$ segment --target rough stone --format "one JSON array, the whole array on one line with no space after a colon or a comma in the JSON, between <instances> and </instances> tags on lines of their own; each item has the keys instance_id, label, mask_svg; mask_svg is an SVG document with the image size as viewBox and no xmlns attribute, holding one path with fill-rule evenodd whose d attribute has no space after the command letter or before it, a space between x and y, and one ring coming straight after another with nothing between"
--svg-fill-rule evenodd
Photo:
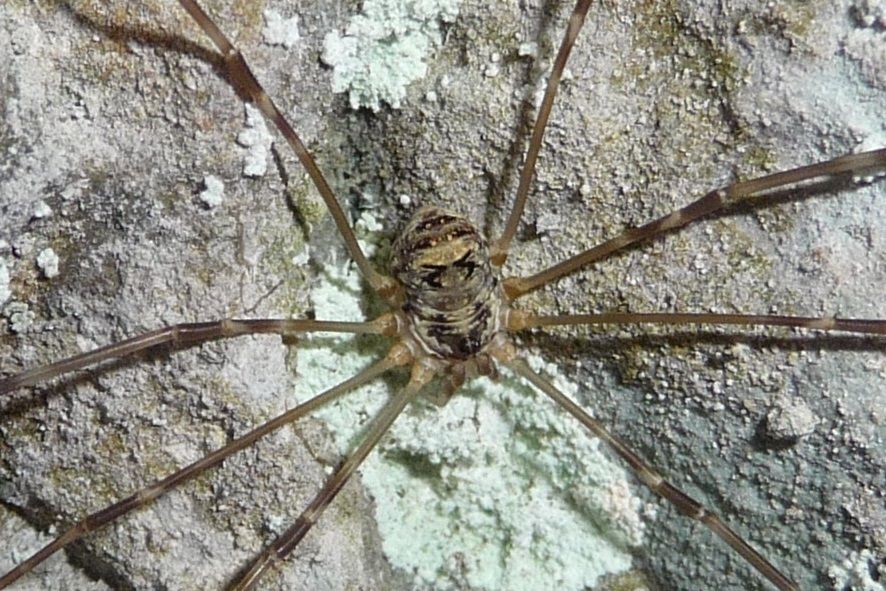
<instances>
[{"instance_id":1,"label":"rough stone","mask_svg":"<svg viewBox=\"0 0 886 591\"><path fill-rule=\"evenodd\" d=\"M312 266L291 265L308 246L316 264L345 257L329 221L290 203L309 203L316 196L287 146L278 138L265 177L243 179L243 107L216 69L208 42L173 2L84 2L5 3L0 12L0 237L17 256L6 258L12 299L34 315L27 332L16 334L8 315L0 319L0 373L10 373L167 324L231 316L308 315ZM677 0L649 3L612 0L593 4L554 109L528 207L507 270L515 275L531 272L675 208L724 183L886 145L886 61L883 30L861 1ZM867 550L880 563L886 555L886 514L881 495L886 449L882 428L886 351L883 340L800 331L684 328L556 331L528 336L522 343L557 364L581 386L578 399L686 492L700 499L804 588L819 588L831 567ZM330 95L330 73L319 61L326 33L342 30L357 3L313 3L309 10L282 0L250 3L206 2L306 142L354 218L371 207L391 236L413 209L429 202L457 209L494 234L505 216L542 84L571 7L569 2L462 3L423 79L410 86L398 110L350 111L346 97ZM0 500L43 531L96 510L282 410L278 393L298 380L297 350L264 336L147 355L7 397L0 403ZM784 194L724 213L593 266L527 297L522 306L535 311L721 311L886 318L886 214L883 181L855 186L849 179L822 190ZM216 471L70 549L66 565L114 588L217 589L306 504L336 456L322 422L311 419L232 459ZM381 554L370 501L356 479L267 588L306 589L409 589L408 576L391 571ZM703 528L663 505L651 518L638 565L658 589L763 589L753 570ZM776 398L799 397L821 423L785 450L761 446L755 432ZM265 9L298 16L301 45L292 51L262 42ZM226 200L209 212L198 197L206 174L223 179ZM50 282L40 279L35 254L50 246L60 257L59 275ZM53 576L37 574L16 588L66 588ZM17 543L14 552L0 544L0 568L7 568L27 551ZM41 200L54 210L51 217L31 219ZM865 507L863 518L843 508Z\"/></svg>"}]
</instances>

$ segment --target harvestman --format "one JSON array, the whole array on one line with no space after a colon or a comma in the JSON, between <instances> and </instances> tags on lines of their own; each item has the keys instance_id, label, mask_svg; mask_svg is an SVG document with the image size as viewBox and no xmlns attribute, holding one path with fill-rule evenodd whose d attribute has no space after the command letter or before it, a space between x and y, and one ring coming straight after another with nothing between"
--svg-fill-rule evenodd
<instances>
[{"instance_id":1,"label":"harvestman","mask_svg":"<svg viewBox=\"0 0 886 591\"><path fill-rule=\"evenodd\" d=\"M480 375L496 375L501 367L523 377L572 415L628 464L640 481L687 516L706 525L780 591L800 588L715 515L665 480L653 468L526 363L508 333L546 326L606 324L743 325L777 326L886 335L886 320L825 318L766 315L684 313L614 313L546 316L529 313L510 307L520 297L622 249L682 227L702 217L774 189L886 168L886 148L855 154L722 187L672 213L621 234L532 276L499 278L526 203L542 138L566 61L589 8L590 0L578 0L557 56L531 138L514 204L501 237L489 244L465 218L436 208L422 208L417 212L394 247L392 278L375 271L362 251L344 213L306 148L253 76L239 52L193 0L179 1L221 52L229 77L241 98L256 105L285 137L321 194L352 257L369 285L393 310L369 322L263 319L235 319L174 325L0 380L0 395L105 361L161 345L185 345L249 334L270 333L288 336L317 331L383 335L396 339L387 356L348 380L247 433L202 459L108 507L86 517L0 579L0 588L7 587L61 548L154 499L270 433L355 388L397 367L411 367L410 381L375 418L364 439L327 482L294 524L253 561L231 588L248 589L294 549L402 411L434 377L441 377L447 400L467 380Z\"/></svg>"}]
</instances>

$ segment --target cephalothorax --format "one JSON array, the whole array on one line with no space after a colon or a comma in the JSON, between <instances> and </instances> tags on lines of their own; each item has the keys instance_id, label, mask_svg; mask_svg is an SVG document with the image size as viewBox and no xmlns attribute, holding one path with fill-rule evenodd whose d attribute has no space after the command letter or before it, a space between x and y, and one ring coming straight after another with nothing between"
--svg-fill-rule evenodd
<instances>
[{"instance_id":1,"label":"cephalothorax","mask_svg":"<svg viewBox=\"0 0 886 591\"><path fill-rule=\"evenodd\" d=\"M681 313L614 313L551 315L532 314L511 307L518 298L615 252L676 229L709 214L776 189L801 183L886 169L886 147L733 184L711 192L672 213L623 232L556 265L529 276L499 278L525 206L543 134L568 57L590 5L590 0L578 0L553 68L539 112L514 203L502 234L489 243L465 217L434 207L419 208L394 244L389 277L374 269L359 246L347 218L301 140L253 76L240 53L194 0L179 1L218 48L228 75L241 98L256 105L286 138L321 194L352 257L370 286L392 309L369 322L342 322L294 319L228 319L170 326L0 380L0 395L94 364L163 344L182 345L249 334L270 333L287 336L322 331L385 335L395 340L386 357L333 388L242 435L203 458L79 521L0 579L0 589L10 585L54 553L83 536L140 507L250 445L263 436L396 367L411 367L411 381L383 409L352 454L348 456L298 519L242 571L232 570L232 589L250 589L272 566L288 557L403 410L433 378L443 378L451 395L465 380L478 375L495 375L499 368L513 371L550 397L624 460L642 483L687 516L705 525L780 591L796 590L799 586L720 519L668 481L622 441L528 365L511 341L510 333L545 326L648 323L686 325L705 324L783 326L886 335L886 320L787 316L772 314Z\"/></svg>"}]
</instances>

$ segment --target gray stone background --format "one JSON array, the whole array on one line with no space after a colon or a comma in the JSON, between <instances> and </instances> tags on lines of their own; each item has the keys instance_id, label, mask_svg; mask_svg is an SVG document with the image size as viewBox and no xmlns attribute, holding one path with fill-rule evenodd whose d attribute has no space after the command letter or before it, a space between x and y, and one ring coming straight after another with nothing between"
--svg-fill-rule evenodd
<instances>
[{"instance_id":1,"label":"gray stone background","mask_svg":"<svg viewBox=\"0 0 886 591\"><path fill-rule=\"evenodd\" d=\"M11 296L0 320L0 371L8 373L165 324L234 315L271 316L310 313L306 289L316 265L295 264L308 241L315 263L345 255L294 158L279 141L268 174L258 180L241 177L243 108L212 66L207 42L172 2L12 2L0 9L0 255L9 269ZM595 4L578 43L548 131L534 191L507 271L527 273L667 211L723 183L886 144L886 47L882 4L854 1L634 2L612 0ZM583 387L584 403L687 492L701 499L806 588L832 588L828 568L867 548L874 568L886 558L886 510L883 499L886 350L882 340L796 331L632 329L532 335L525 344L558 361ZM371 207L391 234L417 204L438 203L466 213L487 229L499 227L513 190L532 109L572 3L463 3L424 79L411 86L400 110L351 111L346 97L330 95L330 72L319 60L324 34L341 29L358 4L280 2L207 3L294 124L352 212ZM0 567L22 559L36 546L21 519L44 531L111 502L281 410L274 394L297 380L297 353L271 337L212 344L113 367L12 396L0 405ZM532 310L730 311L886 318L886 218L883 181L857 189L848 182L808 196L785 195L758 208L742 207L605 262L525 298ZM15 588L86 588L84 576L115 588L217 589L247 562L280 520L295 517L335 461L321 422L308 420L226 463L222 469L97 534ZM408 589L407 577L386 567L373 526L371 503L355 480L268 589ZM648 527L648 543L637 553L637 568L656 589L766 589L749 567L708 533L662 505ZM262 42L263 8L301 18L302 43L289 52ZM225 180L225 201L211 210L198 197L207 173ZM59 274L48 280L35 262L46 247L59 255ZM541 66L518 50L525 42L538 43Z\"/></svg>"}]
</instances>

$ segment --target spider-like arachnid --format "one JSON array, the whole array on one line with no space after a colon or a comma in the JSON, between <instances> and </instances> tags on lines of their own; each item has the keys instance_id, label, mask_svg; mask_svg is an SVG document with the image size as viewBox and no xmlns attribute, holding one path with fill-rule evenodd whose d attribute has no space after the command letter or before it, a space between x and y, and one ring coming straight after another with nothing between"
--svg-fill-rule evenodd
<instances>
[{"instance_id":1,"label":"spider-like arachnid","mask_svg":"<svg viewBox=\"0 0 886 591\"><path fill-rule=\"evenodd\" d=\"M38 209L13 206L3 216L18 228L8 247L25 261L47 244L62 254L62 276L48 284L13 266L14 296L41 312L40 321L27 331L21 306L6 314L23 335L8 339L17 367L170 322L304 309L307 298L278 267L301 250L281 230L292 223L281 197L285 180L298 203L300 174L281 164L269 180L235 186L225 209L205 213L189 194L205 171L240 168L221 151L240 121L229 87L209 74L214 59L190 25L145 6L106 20L90 5L73 3L66 11L11 9L16 27L6 48L13 89L5 103L12 149L5 155L19 171L33 168L32 147L47 149L42 182L11 174L3 194L33 191L55 210L51 218L23 219ZM882 87L875 60L879 29L862 15L862 3L796 7L647 5L611 2L593 9L556 105L526 218L507 275L525 275L684 204L739 174L748 177L845 152L882 131ZM685 329L675 331L559 332L532 342L586 380L580 400L692 495L700 497L804 588L822 584L826 565L839 561L850 548L876 547L884 513L875 489L883 455L876 431L883 349L876 340L778 332ZM280 340L266 337L155 356L147 368L127 361L43 391L7 398L3 418L4 499L39 525L67 523L188 462L281 409L276 390L300 377L283 377ZM780 194L764 209L738 208L578 273L526 298L537 313L617 311L714 311L882 317L882 216L877 210L877 188L857 191L845 177L825 191ZM537 40L542 60L551 54L570 6L556 6L556 16L463 6L460 18L449 27L427 86L412 91L420 105L408 113L323 120L329 96L267 55L259 75L276 98L279 83L293 93L295 126L309 143L324 138L317 159L342 175L380 166L376 183L391 205L401 196L458 209L498 234L513 198L514 128L533 117L520 112L540 73L516 47ZM170 588L212 586L232 578L240 565L232 563L287 527L267 520L297 514L324 477L293 437L283 437L168 497L85 544L72 544L71 559L119 588L163 580ZM746 587L758 578L700 525L686 529L673 510L664 508L647 533L656 541L642 552L663 586ZM369 527L358 527L298 556L291 577L307 587L389 586ZM213 4L219 22L241 22L236 43L249 53L261 23L253 6L240 15ZM312 535L330 536L342 515L367 510L357 490L346 490ZM315 455L336 464L312 423L298 432ZM824 65L834 59L869 86L845 88ZM204 525L227 536L231 553L206 554ZM18 127L31 108L53 114L40 133ZM318 40L334 15L330 7L305 28ZM89 90L96 79L124 88L114 100ZM72 41L55 42L54 27L73 22L81 28ZM317 42L291 59L316 71ZM772 107L778 100L805 101L790 119ZM52 151L52 145L71 134L82 152ZM777 427L781 416L792 415L800 431L784 433ZM39 89L55 85L64 91L42 106ZM240 390L249 391L268 406L248 409ZM144 531L136 522L149 516L167 525ZM605 105L597 96L605 87L622 99ZM118 116L129 141L107 131ZM851 95L844 105L828 94L833 87ZM849 32L831 32L827 24L852 22ZM787 55L777 68L758 54ZM192 441L178 436L186 422L197 434ZM314 239L313 253L322 253L332 240ZM353 150L360 160L344 164L341 150ZM38 57L54 63L45 70L32 68ZM149 253L134 260L126 248ZM361 565L333 563L363 557Z\"/></svg>"}]
</instances>

